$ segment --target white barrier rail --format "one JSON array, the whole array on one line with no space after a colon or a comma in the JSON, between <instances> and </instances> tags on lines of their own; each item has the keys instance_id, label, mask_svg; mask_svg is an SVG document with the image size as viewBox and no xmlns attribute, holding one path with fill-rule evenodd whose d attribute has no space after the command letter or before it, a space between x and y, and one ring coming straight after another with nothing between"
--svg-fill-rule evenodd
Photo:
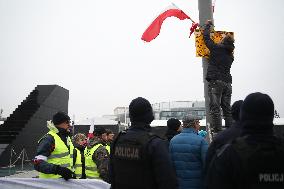
<instances>
[{"instance_id":1,"label":"white barrier rail","mask_svg":"<svg viewBox=\"0 0 284 189\"><path fill-rule=\"evenodd\" d=\"M49 179L29 178L0 178L0 183L1 189L52 189L56 188L61 189L109 189L111 185L103 181L95 179L71 179L67 181L63 179Z\"/></svg>"}]
</instances>

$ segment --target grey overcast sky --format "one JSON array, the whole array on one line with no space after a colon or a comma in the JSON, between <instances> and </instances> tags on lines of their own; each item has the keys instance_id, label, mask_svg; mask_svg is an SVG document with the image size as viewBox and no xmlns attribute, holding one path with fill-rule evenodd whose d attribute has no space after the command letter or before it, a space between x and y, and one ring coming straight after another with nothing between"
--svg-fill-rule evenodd
<instances>
[{"instance_id":1,"label":"grey overcast sky","mask_svg":"<svg viewBox=\"0 0 284 189\"><path fill-rule=\"evenodd\" d=\"M145 43L140 39L143 32L158 14L173 2L193 19L198 22L198 0L102 0L0 0L0 79L1 83L0 108L4 108L4 116L8 116L37 85L57 84L69 90L69 115L74 115L79 119L107 114L113 114L113 109L118 106L128 106L132 99L139 96L145 97L152 103L179 100L204 100L201 58L195 58L195 50L194 37L188 38L191 21L180 21L175 18L169 18L163 24L160 35L150 43ZM284 116L284 97L283 93L284 69L284 28L283 24L284 14L284 0L217 0L214 16L216 30L235 31L235 60L232 66L233 86L232 102L246 97L249 93L259 91L269 94L273 99L280 116Z\"/></svg>"}]
</instances>

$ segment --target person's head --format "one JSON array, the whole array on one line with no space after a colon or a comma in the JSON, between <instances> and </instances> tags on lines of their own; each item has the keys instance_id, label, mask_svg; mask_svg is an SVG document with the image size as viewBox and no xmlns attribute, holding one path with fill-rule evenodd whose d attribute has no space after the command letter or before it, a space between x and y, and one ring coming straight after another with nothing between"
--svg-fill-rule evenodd
<instances>
[{"instance_id":1,"label":"person's head","mask_svg":"<svg viewBox=\"0 0 284 189\"><path fill-rule=\"evenodd\" d=\"M245 99L241 107L240 115L240 119L243 131L243 133L250 134L272 134L273 132L273 128L274 108L274 104L271 98L266 94L260 93L261 92L257 92L255 93L249 94Z\"/></svg>"},{"instance_id":2,"label":"person's head","mask_svg":"<svg viewBox=\"0 0 284 189\"><path fill-rule=\"evenodd\" d=\"M114 134L110 129L106 129L107 136L107 140L108 142L112 142L114 138Z\"/></svg>"},{"instance_id":3,"label":"person's head","mask_svg":"<svg viewBox=\"0 0 284 189\"><path fill-rule=\"evenodd\" d=\"M231 109L232 116L233 120L238 121L240 120L240 109L243 102L243 100L239 100L235 102L234 102Z\"/></svg>"},{"instance_id":4,"label":"person's head","mask_svg":"<svg viewBox=\"0 0 284 189\"><path fill-rule=\"evenodd\" d=\"M77 133L74 137L74 143L80 146L86 146L87 144L87 138L85 134L81 133Z\"/></svg>"},{"instance_id":5,"label":"person's head","mask_svg":"<svg viewBox=\"0 0 284 189\"><path fill-rule=\"evenodd\" d=\"M197 131L199 131L200 125L199 119L200 120L202 119L198 116L194 115L188 115L184 117L182 121L183 123L183 128L192 128L196 130Z\"/></svg>"},{"instance_id":6,"label":"person's head","mask_svg":"<svg viewBox=\"0 0 284 189\"><path fill-rule=\"evenodd\" d=\"M153 112L152 107L150 103L147 99L140 97L139 97L132 100L129 106L129 114L130 120L132 123L139 122L149 124L154 120Z\"/></svg>"},{"instance_id":7,"label":"person's head","mask_svg":"<svg viewBox=\"0 0 284 189\"><path fill-rule=\"evenodd\" d=\"M97 127L93 130L95 131L93 132L95 137L105 142L107 142L107 132L105 128L103 127Z\"/></svg>"},{"instance_id":8,"label":"person's head","mask_svg":"<svg viewBox=\"0 0 284 189\"><path fill-rule=\"evenodd\" d=\"M70 131L71 127L70 122L70 117L64 112L59 111L58 113L57 111L57 113L53 115L52 121L55 126L59 128L65 129L66 131Z\"/></svg>"},{"instance_id":9,"label":"person's head","mask_svg":"<svg viewBox=\"0 0 284 189\"><path fill-rule=\"evenodd\" d=\"M180 131L181 129L181 123L178 119L174 118L170 118L167 122L167 125L168 129L176 131Z\"/></svg>"},{"instance_id":10,"label":"person's head","mask_svg":"<svg viewBox=\"0 0 284 189\"><path fill-rule=\"evenodd\" d=\"M221 43L234 44L235 40L234 41L234 36L232 34L228 33L227 33L225 37L222 39Z\"/></svg>"}]
</instances>

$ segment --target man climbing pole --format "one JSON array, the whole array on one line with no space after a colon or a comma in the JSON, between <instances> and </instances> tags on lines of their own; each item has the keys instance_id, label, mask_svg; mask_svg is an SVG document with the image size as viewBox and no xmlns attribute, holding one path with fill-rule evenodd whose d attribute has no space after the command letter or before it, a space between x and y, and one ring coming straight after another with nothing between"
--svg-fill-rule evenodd
<instances>
[{"instance_id":1,"label":"man climbing pole","mask_svg":"<svg viewBox=\"0 0 284 189\"><path fill-rule=\"evenodd\" d=\"M209 111L210 116L211 130L216 133L220 131L222 126L221 111L222 107L223 114L225 121L225 126L228 127L232 124L231 108L230 103L231 105L232 83L232 77L230 73L230 69L233 61L234 61L233 51L235 47L234 46L234 39L231 34L227 34L225 38L219 43L215 43L210 37L210 33L214 26L211 20L207 20L205 24L204 33L204 40L207 47L210 51L210 55L208 61L208 67L206 75L206 79L208 82Z\"/></svg>"}]
</instances>

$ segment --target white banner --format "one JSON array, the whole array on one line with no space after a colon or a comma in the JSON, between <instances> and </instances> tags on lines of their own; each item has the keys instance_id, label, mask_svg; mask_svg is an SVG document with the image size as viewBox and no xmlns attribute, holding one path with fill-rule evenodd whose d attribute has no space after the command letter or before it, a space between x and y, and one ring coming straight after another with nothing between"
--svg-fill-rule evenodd
<instances>
[{"instance_id":1,"label":"white banner","mask_svg":"<svg viewBox=\"0 0 284 189\"><path fill-rule=\"evenodd\" d=\"M66 181L63 179L49 179L29 178L0 178L0 188L3 189L53 189L57 188L62 189L109 189L111 185L103 181L95 179L68 179L70 180Z\"/></svg>"}]
</instances>

